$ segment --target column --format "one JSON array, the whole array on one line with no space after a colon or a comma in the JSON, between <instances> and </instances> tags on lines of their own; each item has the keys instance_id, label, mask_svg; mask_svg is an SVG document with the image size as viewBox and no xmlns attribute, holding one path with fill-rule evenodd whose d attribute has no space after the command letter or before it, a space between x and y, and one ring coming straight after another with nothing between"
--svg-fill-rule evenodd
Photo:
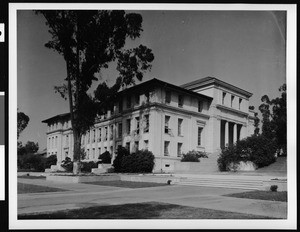
<instances>
[{"instance_id":1,"label":"column","mask_svg":"<svg viewBox=\"0 0 300 232\"><path fill-rule=\"evenodd\" d=\"M225 147L229 145L229 122L227 121L225 121L225 134L224 132L225 140Z\"/></svg>"},{"instance_id":2,"label":"column","mask_svg":"<svg viewBox=\"0 0 300 232\"><path fill-rule=\"evenodd\" d=\"M235 122L233 125L233 143L236 143L237 141L237 125Z\"/></svg>"}]
</instances>

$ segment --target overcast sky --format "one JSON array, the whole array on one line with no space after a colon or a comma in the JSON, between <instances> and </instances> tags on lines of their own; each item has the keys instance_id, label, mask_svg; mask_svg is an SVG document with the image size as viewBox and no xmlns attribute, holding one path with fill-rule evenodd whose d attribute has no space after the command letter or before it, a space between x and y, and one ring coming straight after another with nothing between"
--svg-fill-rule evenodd
<instances>
[{"instance_id":1,"label":"overcast sky","mask_svg":"<svg viewBox=\"0 0 300 232\"><path fill-rule=\"evenodd\" d=\"M262 96L266 94L273 98L280 95L278 89L286 80L286 61L285 51L286 16L285 12L257 11L136 11L143 16L143 33L131 46L143 44L152 49L155 57L151 71L145 75L144 80L155 78L174 84L179 85L208 76L212 76L253 93L250 103L257 111ZM31 141L39 142L40 150L46 148L46 125L40 122L55 115L68 112L68 102L63 100L59 95L55 93L53 87L61 84L66 76L66 66L62 57L54 51L45 48L44 44L51 39L43 16L35 14L31 11L18 11L17 18L17 79L18 109L30 117L29 126L21 133L20 140L24 143ZM111 69L101 73L102 78L112 84L115 78L115 72ZM96 82L93 87L97 86Z\"/></svg>"}]
</instances>

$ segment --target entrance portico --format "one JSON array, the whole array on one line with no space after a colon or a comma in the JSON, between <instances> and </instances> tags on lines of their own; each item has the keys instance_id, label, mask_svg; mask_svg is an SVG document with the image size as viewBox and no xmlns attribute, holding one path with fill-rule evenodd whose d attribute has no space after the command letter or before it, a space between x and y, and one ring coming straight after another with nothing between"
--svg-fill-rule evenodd
<instances>
[{"instance_id":1,"label":"entrance portico","mask_svg":"<svg viewBox=\"0 0 300 232\"><path fill-rule=\"evenodd\" d=\"M225 120L221 120L220 133L220 144L221 148L224 148L226 146L232 145L236 142L241 139L241 133L243 125L238 123L232 122Z\"/></svg>"}]
</instances>

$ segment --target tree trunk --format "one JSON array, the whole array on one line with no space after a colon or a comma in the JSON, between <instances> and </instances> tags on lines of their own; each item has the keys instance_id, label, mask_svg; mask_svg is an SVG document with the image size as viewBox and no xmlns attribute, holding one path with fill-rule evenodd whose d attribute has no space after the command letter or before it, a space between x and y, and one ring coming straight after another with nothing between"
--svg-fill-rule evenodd
<instances>
[{"instance_id":1,"label":"tree trunk","mask_svg":"<svg viewBox=\"0 0 300 232\"><path fill-rule=\"evenodd\" d=\"M73 128L74 148L73 146L73 174L79 174L81 170L80 162L81 158L81 143L80 136L81 138L79 131L77 129Z\"/></svg>"}]
</instances>

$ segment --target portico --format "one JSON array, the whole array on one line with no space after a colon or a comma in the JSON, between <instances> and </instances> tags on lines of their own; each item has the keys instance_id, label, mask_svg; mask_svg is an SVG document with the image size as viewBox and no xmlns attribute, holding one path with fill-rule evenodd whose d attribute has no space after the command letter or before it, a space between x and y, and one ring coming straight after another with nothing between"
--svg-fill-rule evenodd
<instances>
[{"instance_id":1,"label":"portico","mask_svg":"<svg viewBox=\"0 0 300 232\"><path fill-rule=\"evenodd\" d=\"M220 144L221 148L224 148L226 146L232 145L242 138L242 131L243 125L238 123L222 119L221 121L220 119Z\"/></svg>"}]
</instances>

